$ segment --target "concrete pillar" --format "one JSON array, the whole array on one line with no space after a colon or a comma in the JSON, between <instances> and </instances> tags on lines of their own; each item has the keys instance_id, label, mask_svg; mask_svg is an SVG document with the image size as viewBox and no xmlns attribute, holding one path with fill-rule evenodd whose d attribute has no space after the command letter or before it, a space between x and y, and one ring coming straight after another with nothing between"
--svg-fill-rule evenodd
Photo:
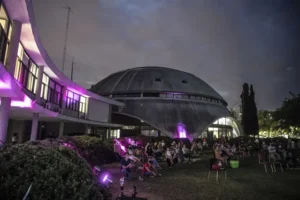
<instances>
[{"instance_id":1,"label":"concrete pillar","mask_svg":"<svg viewBox=\"0 0 300 200\"><path fill-rule=\"evenodd\" d=\"M14 77L15 68L17 56L18 47L20 40L21 29L22 23L18 21L14 20L12 24L12 33L10 42L8 48L6 66L7 71ZM3 97L1 98L0 113L0 145L1 145L6 142L8 125L9 120L9 116L11 100L10 98Z\"/></svg>"},{"instance_id":2,"label":"concrete pillar","mask_svg":"<svg viewBox=\"0 0 300 200\"><path fill-rule=\"evenodd\" d=\"M44 69L44 66L39 66L39 71L37 79L37 83L36 94L35 98L37 103L42 103L40 102L41 98L41 91L42 81Z\"/></svg>"},{"instance_id":3,"label":"concrete pillar","mask_svg":"<svg viewBox=\"0 0 300 200\"><path fill-rule=\"evenodd\" d=\"M37 140L38 130L39 114L40 113L33 113L32 123L31 134L30 140L33 141Z\"/></svg>"},{"instance_id":4,"label":"concrete pillar","mask_svg":"<svg viewBox=\"0 0 300 200\"><path fill-rule=\"evenodd\" d=\"M1 99L0 112L0 146L1 146L6 142L7 134L8 125L9 119L9 115L10 109L11 99L6 97L2 97Z\"/></svg>"},{"instance_id":5,"label":"concrete pillar","mask_svg":"<svg viewBox=\"0 0 300 200\"><path fill-rule=\"evenodd\" d=\"M16 63L17 54L20 40L20 36L21 32L22 23L16 20L13 20L12 27L12 31L11 38L8 49L7 59L6 66L9 73L14 77L14 75Z\"/></svg>"},{"instance_id":6,"label":"concrete pillar","mask_svg":"<svg viewBox=\"0 0 300 200\"><path fill-rule=\"evenodd\" d=\"M64 122L62 121L60 121L59 130L59 137L62 137L64 134Z\"/></svg>"}]
</instances>

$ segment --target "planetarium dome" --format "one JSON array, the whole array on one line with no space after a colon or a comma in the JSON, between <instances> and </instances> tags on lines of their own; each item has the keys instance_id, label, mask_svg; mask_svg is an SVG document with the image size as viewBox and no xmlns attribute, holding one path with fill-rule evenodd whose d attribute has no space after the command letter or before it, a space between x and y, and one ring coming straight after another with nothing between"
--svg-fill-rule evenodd
<instances>
[{"instance_id":1,"label":"planetarium dome","mask_svg":"<svg viewBox=\"0 0 300 200\"><path fill-rule=\"evenodd\" d=\"M214 89L201 79L189 73L174 69L152 66L133 68L118 72L110 75L96 84L91 89L92 92L124 102L125 106L122 110L112 111L116 115L120 115L134 118L146 123L166 135L173 137L179 134L178 129L179 124L184 127L187 133L191 137L197 137L205 131L207 132L209 126L215 123L217 119L224 118L234 120L227 108L227 103ZM235 135L240 134L237 129Z\"/></svg>"}]
</instances>

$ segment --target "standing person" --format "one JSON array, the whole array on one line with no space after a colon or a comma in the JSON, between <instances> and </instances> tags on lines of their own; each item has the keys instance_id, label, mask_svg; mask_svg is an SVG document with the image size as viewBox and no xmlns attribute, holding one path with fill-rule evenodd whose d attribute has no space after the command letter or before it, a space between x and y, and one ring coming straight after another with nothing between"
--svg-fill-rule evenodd
<instances>
[{"instance_id":1,"label":"standing person","mask_svg":"<svg viewBox=\"0 0 300 200\"><path fill-rule=\"evenodd\" d=\"M12 138L12 142L13 144L17 144L18 142L18 133L14 133Z\"/></svg>"}]
</instances>

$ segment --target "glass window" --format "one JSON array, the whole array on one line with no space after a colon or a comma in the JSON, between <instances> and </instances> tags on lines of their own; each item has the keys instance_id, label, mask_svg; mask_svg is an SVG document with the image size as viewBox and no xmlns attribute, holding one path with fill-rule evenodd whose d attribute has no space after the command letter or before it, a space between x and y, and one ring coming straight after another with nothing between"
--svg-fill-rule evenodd
<instances>
[{"instance_id":1,"label":"glass window","mask_svg":"<svg viewBox=\"0 0 300 200\"><path fill-rule=\"evenodd\" d=\"M162 98L166 98L168 96L165 94L161 93L160 96Z\"/></svg>"},{"instance_id":2,"label":"glass window","mask_svg":"<svg viewBox=\"0 0 300 200\"><path fill-rule=\"evenodd\" d=\"M182 98L187 99L189 99L189 95L182 95Z\"/></svg>"},{"instance_id":3,"label":"glass window","mask_svg":"<svg viewBox=\"0 0 300 200\"><path fill-rule=\"evenodd\" d=\"M202 100L202 97L200 96L196 96L196 100Z\"/></svg>"},{"instance_id":4,"label":"glass window","mask_svg":"<svg viewBox=\"0 0 300 200\"><path fill-rule=\"evenodd\" d=\"M175 98L182 98L182 94L175 94L175 96L174 94Z\"/></svg>"},{"instance_id":5,"label":"glass window","mask_svg":"<svg viewBox=\"0 0 300 200\"><path fill-rule=\"evenodd\" d=\"M0 8L0 23L2 27L6 33L7 35L9 30L9 27L8 29L9 23L9 18L5 8L3 5L3 3Z\"/></svg>"},{"instance_id":6,"label":"glass window","mask_svg":"<svg viewBox=\"0 0 300 200\"><path fill-rule=\"evenodd\" d=\"M172 94L167 94L167 98L173 98L175 96Z\"/></svg>"},{"instance_id":7,"label":"glass window","mask_svg":"<svg viewBox=\"0 0 300 200\"><path fill-rule=\"evenodd\" d=\"M18 52L17 54L20 59L23 60L23 55L24 51L23 47L21 43L19 43Z\"/></svg>"}]
</instances>

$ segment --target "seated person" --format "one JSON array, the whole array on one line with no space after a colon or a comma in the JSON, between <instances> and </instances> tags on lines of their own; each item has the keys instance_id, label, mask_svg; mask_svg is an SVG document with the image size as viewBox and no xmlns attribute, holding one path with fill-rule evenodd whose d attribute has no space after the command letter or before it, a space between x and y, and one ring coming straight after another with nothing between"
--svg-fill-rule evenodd
<instances>
[{"instance_id":1,"label":"seated person","mask_svg":"<svg viewBox=\"0 0 300 200\"><path fill-rule=\"evenodd\" d=\"M182 151L184 158L188 158L189 162L191 162L191 155L188 148L187 148L185 144L184 144L182 148Z\"/></svg>"},{"instance_id":2,"label":"seated person","mask_svg":"<svg viewBox=\"0 0 300 200\"><path fill-rule=\"evenodd\" d=\"M167 149L165 153L166 161L169 169L170 168L172 168L170 167L178 162L178 161L176 157L174 157L174 155L171 150L172 149L168 148Z\"/></svg>"},{"instance_id":3,"label":"seated person","mask_svg":"<svg viewBox=\"0 0 300 200\"><path fill-rule=\"evenodd\" d=\"M161 176L161 175L156 173L154 170L153 166L151 165L153 165L153 161L149 160L148 161L144 163L143 168L143 176L151 176L149 177L157 176L157 175Z\"/></svg>"},{"instance_id":4,"label":"seated person","mask_svg":"<svg viewBox=\"0 0 300 200\"><path fill-rule=\"evenodd\" d=\"M129 155L126 151L125 157L121 160L121 173L124 175L125 179L131 179L130 174L131 176L131 168L135 165L133 165L131 160L129 159Z\"/></svg>"},{"instance_id":5,"label":"seated person","mask_svg":"<svg viewBox=\"0 0 300 200\"><path fill-rule=\"evenodd\" d=\"M223 162L224 163L226 163L226 157L223 157L221 156L222 152L220 148L220 146L216 146L215 150L214 154L215 152L215 158Z\"/></svg>"},{"instance_id":6,"label":"seated person","mask_svg":"<svg viewBox=\"0 0 300 200\"><path fill-rule=\"evenodd\" d=\"M156 168L161 168L154 156L154 152L152 146L151 146L147 144L149 146L145 146L147 147L145 151L145 154L147 158L148 159L153 161L153 166Z\"/></svg>"}]
</instances>

